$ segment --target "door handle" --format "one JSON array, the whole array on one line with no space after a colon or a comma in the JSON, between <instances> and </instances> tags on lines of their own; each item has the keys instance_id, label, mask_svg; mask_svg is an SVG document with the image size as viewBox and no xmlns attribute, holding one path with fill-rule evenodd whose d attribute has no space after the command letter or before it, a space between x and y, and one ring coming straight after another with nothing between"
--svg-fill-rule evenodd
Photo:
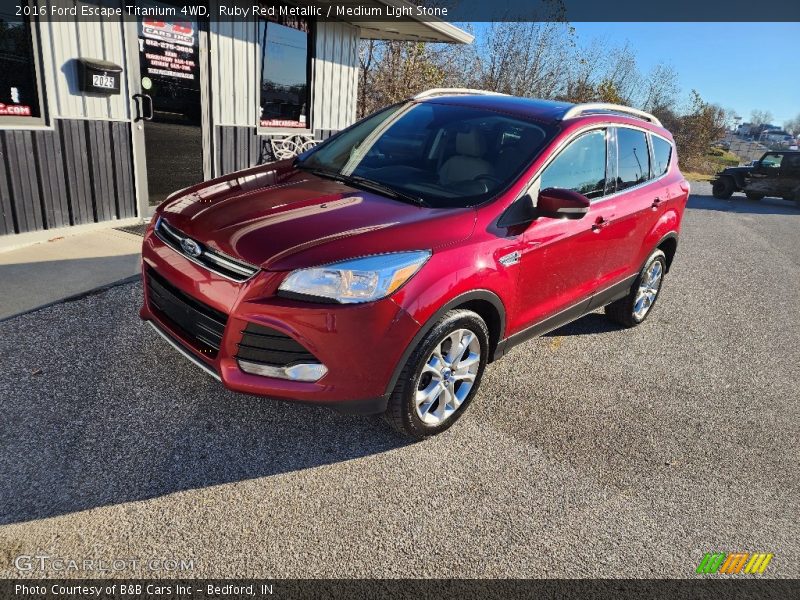
<instances>
[{"instance_id":1,"label":"door handle","mask_svg":"<svg viewBox=\"0 0 800 600\"><path fill-rule=\"evenodd\" d=\"M591 228L593 232L598 233L604 227L609 223L603 216L598 216L595 221Z\"/></svg>"},{"instance_id":2,"label":"door handle","mask_svg":"<svg viewBox=\"0 0 800 600\"><path fill-rule=\"evenodd\" d=\"M151 96L147 94L140 94L136 93L131 97L136 101L137 109L137 114L136 121L144 120L151 121L154 115L153 100ZM149 109L146 115L142 110L146 101Z\"/></svg>"},{"instance_id":3,"label":"door handle","mask_svg":"<svg viewBox=\"0 0 800 600\"><path fill-rule=\"evenodd\" d=\"M662 201L661 198L657 197L652 201L651 208L655 210L656 209L658 208Z\"/></svg>"}]
</instances>

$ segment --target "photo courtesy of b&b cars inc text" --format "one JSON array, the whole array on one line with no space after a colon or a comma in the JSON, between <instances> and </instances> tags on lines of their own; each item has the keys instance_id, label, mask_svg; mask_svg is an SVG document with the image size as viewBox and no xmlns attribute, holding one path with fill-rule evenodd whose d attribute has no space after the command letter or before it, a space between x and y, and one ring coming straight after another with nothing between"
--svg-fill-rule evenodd
<instances>
[{"instance_id":1,"label":"photo courtesy of b&b cars inc text","mask_svg":"<svg viewBox=\"0 0 800 600\"><path fill-rule=\"evenodd\" d=\"M0 597L12 599L438 598L787 598L799 596L800 372L793 349L800 341L800 85L797 74L800 4L785 0L761 8L743 0L659 3L577 0L0 0L0 546Z\"/></svg>"}]
</instances>

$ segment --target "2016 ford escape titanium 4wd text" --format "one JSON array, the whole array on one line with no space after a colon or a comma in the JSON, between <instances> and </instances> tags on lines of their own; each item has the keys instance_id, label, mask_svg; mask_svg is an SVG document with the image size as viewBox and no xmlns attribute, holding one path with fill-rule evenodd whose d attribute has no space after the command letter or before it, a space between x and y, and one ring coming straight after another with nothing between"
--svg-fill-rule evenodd
<instances>
[{"instance_id":1,"label":"2016 ford escape titanium 4wd text","mask_svg":"<svg viewBox=\"0 0 800 600\"><path fill-rule=\"evenodd\" d=\"M279 399L319 403L350 412L384 413L390 424L413 438L423 438L447 429L474 399L486 364L503 356L511 347L605 306L606 315L625 326L638 325L651 313L675 253L689 185L679 171L672 137L652 115L617 105L546 102L467 90L432 90L371 115L295 159L254 167L174 193L157 209L143 243L144 304L140 315L176 348L232 390Z\"/></svg>"}]
</instances>

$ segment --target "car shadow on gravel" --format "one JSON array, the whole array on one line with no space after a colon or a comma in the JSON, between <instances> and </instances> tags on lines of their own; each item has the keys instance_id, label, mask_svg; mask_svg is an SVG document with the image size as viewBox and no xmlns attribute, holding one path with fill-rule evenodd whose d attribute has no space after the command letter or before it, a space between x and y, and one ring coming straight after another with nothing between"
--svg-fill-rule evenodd
<instances>
[{"instance_id":1,"label":"car shadow on gravel","mask_svg":"<svg viewBox=\"0 0 800 600\"><path fill-rule=\"evenodd\" d=\"M763 214L776 214L795 215L800 214L800 209L794 202L776 198L765 198L759 201L748 200L743 194L735 194L728 200L721 200L709 195L701 195L691 194L686 208L693 209L708 210L744 214L742 213Z\"/></svg>"},{"instance_id":2,"label":"car shadow on gravel","mask_svg":"<svg viewBox=\"0 0 800 600\"><path fill-rule=\"evenodd\" d=\"M605 317L602 313L591 313L546 334L542 337L576 336L601 334L621 330L624 328Z\"/></svg>"},{"instance_id":3,"label":"car shadow on gravel","mask_svg":"<svg viewBox=\"0 0 800 600\"><path fill-rule=\"evenodd\" d=\"M142 287L130 283L78 301L56 305L0 324L0 358L6 365L0 376L0 412L3 422L0 449L0 524L29 521L105 506L150 499L177 492L271 476L348 461L400 448L410 443L387 427L380 418L342 415L325 408L270 400L229 392L174 351L136 316Z\"/></svg>"}]
</instances>

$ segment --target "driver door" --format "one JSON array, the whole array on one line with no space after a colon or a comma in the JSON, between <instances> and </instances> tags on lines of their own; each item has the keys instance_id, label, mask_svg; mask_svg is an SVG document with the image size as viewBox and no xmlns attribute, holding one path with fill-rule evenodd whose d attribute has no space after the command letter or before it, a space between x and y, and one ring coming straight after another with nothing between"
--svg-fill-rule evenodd
<instances>
[{"instance_id":1,"label":"driver door","mask_svg":"<svg viewBox=\"0 0 800 600\"><path fill-rule=\"evenodd\" d=\"M780 195L778 189L780 186L779 180L781 175L781 169L784 156L779 153L767 153L762 157L757 166L751 173L751 181L746 191L750 191L757 192L764 195Z\"/></svg>"},{"instance_id":2,"label":"driver door","mask_svg":"<svg viewBox=\"0 0 800 600\"><path fill-rule=\"evenodd\" d=\"M531 189L531 197L536 198L540 190L548 188L570 189L588 197L592 202L588 213L580 219L537 218L524 233L519 268L516 322L509 325L517 331L528 328L531 336L540 334L580 315L585 311L607 268L606 227L614 215L608 214L609 206L602 201L609 180L608 133L607 129L597 129L585 133L569 143L545 168Z\"/></svg>"}]
</instances>

